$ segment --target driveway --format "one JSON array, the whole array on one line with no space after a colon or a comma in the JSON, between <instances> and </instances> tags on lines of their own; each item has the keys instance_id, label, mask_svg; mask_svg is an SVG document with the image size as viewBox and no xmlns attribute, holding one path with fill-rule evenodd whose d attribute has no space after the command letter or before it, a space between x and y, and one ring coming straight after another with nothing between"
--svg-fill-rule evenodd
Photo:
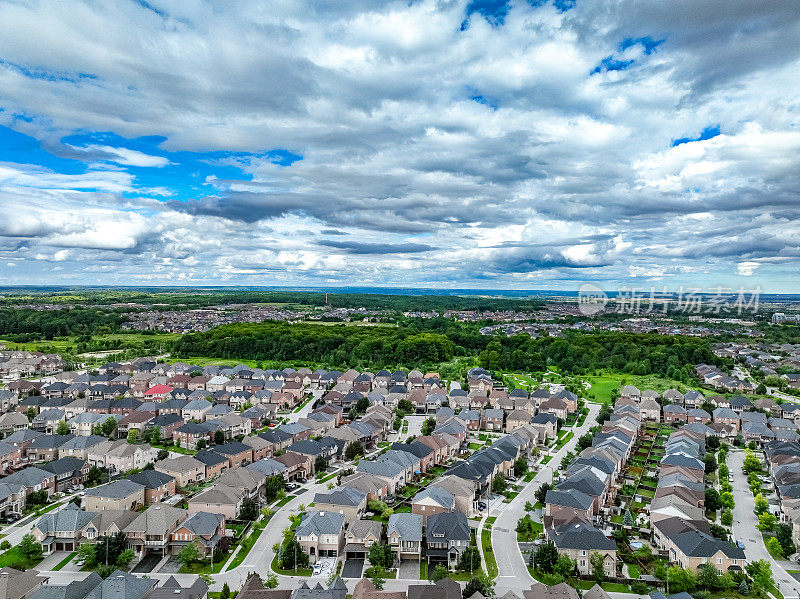
<instances>
[{"instance_id":1,"label":"driveway","mask_svg":"<svg viewBox=\"0 0 800 599\"><path fill-rule=\"evenodd\" d=\"M136 573L151 573L154 568L161 560L162 556L151 553L144 557L141 561L137 563L131 571L131 572Z\"/></svg>"},{"instance_id":2,"label":"driveway","mask_svg":"<svg viewBox=\"0 0 800 599\"><path fill-rule=\"evenodd\" d=\"M415 580L419 580L420 572L420 566L419 562L410 560L402 560L398 566L398 572L397 579Z\"/></svg>"},{"instance_id":3,"label":"driveway","mask_svg":"<svg viewBox=\"0 0 800 599\"><path fill-rule=\"evenodd\" d=\"M347 559L344 563L341 575L344 578L355 578L360 579L362 575L365 559Z\"/></svg>"},{"instance_id":4,"label":"driveway","mask_svg":"<svg viewBox=\"0 0 800 599\"><path fill-rule=\"evenodd\" d=\"M574 435L550 460L510 503L504 505L492 528L491 540L499 572L496 582L496 594L501 597L507 590L516 590L528 588L534 581L527 570L527 566L519 550L516 540L515 524L527 514L524 509L525 501L536 502L534 494L541 484L552 481L552 474L567 453L575 450L578 438L595 425L600 409L600 404L586 403L590 410L582 427L573 429Z\"/></svg>"},{"instance_id":5,"label":"driveway","mask_svg":"<svg viewBox=\"0 0 800 599\"><path fill-rule=\"evenodd\" d=\"M753 511L753 497L748 487L746 477L742 471L744 456L744 451L731 451L728 455L727 462L730 472L734 474L733 491L735 506L733 512L734 522L732 528L734 541L742 541L745 546L745 555L748 561L752 561L764 559L771 564L772 576L779 588L785 599L796 598L800 595L800 584L775 560L771 557L764 544L761 534L756 528L758 520Z\"/></svg>"}]
</instances>

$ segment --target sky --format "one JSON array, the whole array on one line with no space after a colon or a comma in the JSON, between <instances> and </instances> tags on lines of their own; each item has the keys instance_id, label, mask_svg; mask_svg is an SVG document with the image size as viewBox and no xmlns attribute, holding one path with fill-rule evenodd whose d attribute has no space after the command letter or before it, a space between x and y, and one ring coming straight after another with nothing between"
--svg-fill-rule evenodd
<instances>
[{"instance_id":1,"label":"sky","mask_svg":"<svg viewBox=\"0 0 800 599\"><path fill-rule=\"evenodd\" d=\"M800 292L800 14L795 0L518 0L206 2L197 1L41 2L0 2L0 279L6 284L389 286L429 288L574 289L589 281L605 289L762 289L767 292Z\"/></svg>"}]
</instances>

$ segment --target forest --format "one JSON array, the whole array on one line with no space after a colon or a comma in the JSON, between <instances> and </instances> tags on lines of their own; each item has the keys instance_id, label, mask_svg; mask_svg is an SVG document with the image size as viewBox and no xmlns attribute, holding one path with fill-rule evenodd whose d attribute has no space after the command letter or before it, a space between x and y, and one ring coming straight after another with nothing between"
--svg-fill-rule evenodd
<instances>
[{"instance_id":1,"label":"forest","mask_svg":"<svg viewBox=\"0 0 800 599\"><path fill-rule=\"evenodd\" d=\"M74 335L88 336L115 331L125 319L119 310L83 307L69 309L47 310L37 310L29 308L0 308L0 333L8 340L18 342L49 340L59 337Z\"/></svg>"},{"instance_id":2,"label":"forest","mask_svg":"<svg viewBox=\"0 0 800 599\"><path fill-rule=\"evenodd\" d=\"M480 335L474 326L438 319L417 321L398 327L325 326L310 324L291 325L279 323L239 324L226 325L203 333L184 335L175 344L175 356L184 358L199 356L236 360L277 361L326 368L392 369L400 367L439 370L455 358L464 357L458 364L464 370L473 365L479 365L495 372L510 371L543 372L549 367L566 373L585 374L601 369L611 369L632 374L656 374L678 380L689 380L696 364L721 362L712 353L707 339L691 337L672 337L650 334L572 332L560 338L531 339L526 334L510 337Z\"/></svg>"},{"instance_id":3,"label":"forest","mask_svg":"<svg viewBox=\"0 0 800 599\"><path fill-rule=\"evenodd\" d=\"M475 295L425 295L331 292L305 291L232 289L189 289L178 291L168 288L147 290L125 289L104 290L68 289L57 291L28 291L24 293L10 294L0 299L0 303L8 305L57 303L82 304L100 306L117 303L136 303L144 305L163 304L152 309L187 309L226 304L247 304L251 303L282 304L313 307L348 308L365 308L371 310L385 310L395 312L418 311L471 310L506 310L533 311L541 309L545 304L543 300L527 298L506 298Z\"/></svg>"}]
</instances>

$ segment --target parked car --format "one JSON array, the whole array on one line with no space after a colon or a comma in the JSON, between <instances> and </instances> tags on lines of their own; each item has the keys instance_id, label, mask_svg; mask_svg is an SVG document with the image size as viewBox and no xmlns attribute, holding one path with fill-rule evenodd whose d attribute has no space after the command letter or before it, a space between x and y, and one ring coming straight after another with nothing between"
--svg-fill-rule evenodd
<instances>
[{"instance_id":1,"label":"parked car","mask_svg":"<svg viewBox=\"0 0 800 599\"><path fill-rule=\"evenodd\" d=\"M322 565L318 563L314 565L313 572L312 576L313 575L315 576L320 574L322 569Z\"/></svg>"},{"instance_id":2,"label":"parked car","mask_svg":"<svg viewBox=\"0 0 800 599\"><path fill-rule=\"evenodd\" d=\"M741 541L737 541L737 545L740 549L744 550L745 548L745 546L743 542Z\"/></svg>"},{"instance_id":3,"label":"parked car","mask_svg":"<svg viewBox=\"0 0 800 599\"><path fill-rule=\"evenodd\" d=\"M300 484L304 484L307 483L307 479L305 478L300 478L298 479L297 479Z\"/></svg>"}]
</instances>

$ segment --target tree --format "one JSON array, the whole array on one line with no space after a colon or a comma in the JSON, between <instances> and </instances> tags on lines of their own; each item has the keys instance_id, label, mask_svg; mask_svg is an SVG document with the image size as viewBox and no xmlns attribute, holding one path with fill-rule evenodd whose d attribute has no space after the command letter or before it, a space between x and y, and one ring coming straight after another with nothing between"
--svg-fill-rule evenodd
<instances>
[{"instance_id":1,"label":"tree","mask_svg":"<svg viewBox=\"0 0 800 599\"><path fill-rule=\"evenodd\" d=\"M120 553L115 563L117 567L123 570L127 568L129 563L134 559L135 553L133 549L129 548Z\"/></svg>"},{"instance_id":2,"label":"tree","mask_svg":"<svg viewBox=\"0 0 800 599\"><path fill-rule=\"evenodd\" d=\"M344 452L344 456L347 461L352 461L359 457L364 455L364 450L363 446L360 441L354 441L348 445Z\"/></svg>"},{"instance_id":3,"label":"tree","mask_svg":"<svg viewBox=\"0 0 800 599\"><path fill-rule=\"evenodd\" d=\"M734 498L731 492L724 492L720 494L720 499L722 506L728 509L733 509L735 506Z\"/></svg>"},{"instance_id":4,"label":"tree","mask_svg":"<svg viewBox=\"0 0 800 599\"><path fill-rule=\"evenodd\" d=\"M326 458L322 455L318 455L315 460L314 464L315 472L319 473L324 472L327 468L328 463Z\"/></svg>"},{"instance_id":5,"label":"tree","mask_svg":"<svg viewBox=\"0 0 800 599\"><path fill-rule=\"evenodd\" d=\"M380 591L384 589L386 571L382 567L378 566L373 566L369 569L373 571L372 572L371 581L374 586L376 590Z\"/></svg>"},{"instance_id":6,"label":"tree","mask_svg":"<svg viewBox=\"0 0 800 599\"><path fill-rule=\"evenodd\" d=\"M559 556L557 549L552 541L549 541L539 546L535 553L534 561L537 569L545 573L550 574L554 573L555 566Z\"/></svg>"},{"instance_id":7,"label":"tree","mask_svg":"<svg viewBox=\"0 0 800 599\"><path fill-rule=\"evenodd\" d=\"M684 569L678 566L673 566L669 568L668 575L670 590L671 593L690 592L696 588L697 584L697 576L692 572Z\"/></svg>"},{"instance_id":8,"label":"tree","mask_svg":"<svg viewBox=\"0 0 800 599\"><path fill-rule=\"evenodd\" d=\"M502 473L498 473L494 478L492 485L492 492L496 494L502 494L506 491L507 485L505 477Z\"/></svg>"},{"instance_id":9,"label":"tree","mask_svg":"<svg viewBox=\"0 0 800 599\"><path fill-rule=\"evenodd\" d=\"M698 582L700 587L709 590L714 591L720 589L720 573L711 563L705 563L700 566L698 570Z\"/></svg>"},{"instance_id":10,"label":"tree","mask_svg":"<svg viewBox=\"0 0 800 599\"><path fill-rule=\"evenodd\" d=\"M534 505L529 502L531 501L526 501L524 507L525 511L533 511L534 509Z\"/></svg>"},{"instance_id":11,"label":"tree","mask_svg":"<svg viewBox=\"0 0 800 599\"><path fill-rule=\"evenodd\" d=\"M527 460L524 456L520 456L514 463L514 475L518 478L524 476L527 472L529 467Z\"/></svg>"},{"instance_id":12,"label":"tree","mask_svg":"<svg viewBox=\"0 0 800 599\"><path fill-rule=\"evenodd\" d=\"M263 583L264 587L269 589L273 589L277 588L279 583L276 574L273 573L269 573Z\"/></svg>"},{"instance_id":13,"label":"tree","mask_svg":"<svg viewBox=\"0 0 800 599\"><path fill-rule=\"evenodd\" d=\"M555 573L565 578L573 574L578 563L565 554L560 554L555 564L554 571Z\"/></svg>"},{"instance_id":14,"label":"tree","mask_svg":"<svg viewBox=\"0 0 800 599\"><path fill-rule=\"evenodd\" d=\"M552 488L550 484L545 482L536 490L534 494L536 499L538 503L545 504L546 493Z\"/></svg>"},{"instance_id":15,"label":"tree","mask_svg":"<svg viewBox=\"0 0 800 599\"><path fill-rule=\"evenodd\" d=\"M759 493L754 497L754 512L756 515L760 515L768 511L769 507L769 503L763 496L763 494Z\"/></svg>"},{"instance_id":16,"label":"tree","mask_svg":"<svg viewBox=\"0 0 800 599\"><path fill-rule=\"evenodd\" d=\"M138 429L132 428L128 431L127 439L128 443L133 444L137 444L140 439L140 433Z\"/></svg>"},{"instance_id":17,"label":"tree","mask_svg":"<svg viewBox=\"0 0 800 599\"><path fill-rule=\"evenodd\" d=\"M386 569L391 568L394 563L394 554L391 547L387 543L381 542L372 544L369 549L369 560L372 565L379 566Z\"/></svg>"},{"instance_id":18,"label":"tree","mask_svg":"<svg viewBox=\"0 0 800 599\"><path fill-rule=\"evenodd\" d=\"M475 593L479 593L485 597L490 597L494 596L494 583L490 580L481 572L469 580L465 586L462 595L463 599L470 599Z\"/></svg>"},{"instance_id":19,"label":"tree","mask_svg":"<svg viewBox=\"0 0 800 599\"><path fill-rule=\"evenodd\" d=\"M202 555L195 543L189 543L183 547L178 556L178 561L185 566L189 566L190 564L198 562L202 560Z\"/></svg>"},{"instance_id":20,"label":"tree","mask_svg":"<svg viewBox=\"0 0 800 599\"><path fill-rule=\"evenodd\" d=\"M26 414L27 418L31 421L36 417L37 413L36 409L32 406L31 406L27 409Z\"/></svg>"},{"instance_id":21,"label":"tree","mask_svg":"<svg viewBox=\"0 0 800 599\"><path fill-rule=\"evenodd\" d=\"M712 487L707 487L705 490L705 509L709 511L716 511L721 509L722 505L720 500L720 496L717 490Z\"/></svg>"},{"instance_id":22,"label":"tree","mask_svg":"<svg viewBox=\"0 0 800 599\"><path fill-rule=\"evenodd\" d=\"M259 514L259 510L258 505L252 498L248 497L244 498L240 512L240 517L242 520L253 521L257 519Z\"/></svg>"},{"instance_id":23,"label":"tree","mask_svg":"<svg viewBox=\"0 0 800 599\"><path fill-rule=\"evenodd\" d=\"M223 587L220 593L220 599L230 599L230 589L228 583L224 583Z\"/></svg>"},{"instance_id":24,"label":"tree","mask_svg":"<svg viewBox=\"0 0 800 599\"><path fill-rule=\"evenodd\" d=\"M431 435L436 426L436 420L432 417L427 417L423 423L421 431L423 436Z\"/></svg>"},{"instance_id":25,"label":"tree","mask_svg":"<svg viewBox=\"0 0 800 599\"><path fill-rule=\"evenodd\" d=\"M749 595L750 590L744 577L739 585L739 593L745 596Z\"/></svg>"},{"instance_id":26,"label":"tree","mask_svg":"<svg viewBox=\"0 0 800 599\"><path fill-rule=\"evenodd\" d=\"M360 414L364 414L370 406L369 400L365 397L361 397L356 404L356 411Z\"/></svg>"},{"instance_id":27,"label":"tree","mask_svg":"<svg viewBox=\"0 0 800 599\"><path fill-rule=\"evenodd\" d=\"M473 572L481 568L481 560L480 553L477 546L472 546L472 545L465 548L460 558L457 566L458 570L466 572Z\"/></svg>"},{"instance_id":28,"label":"tree","mask_svg":"<svg viewBox=\"0 0 800 599\"><path fill-rule=\"evenodd\" d=\"M206 439L199 439L196 443L196 447L199 451L200 450L206 449L207 445L207 443Z\"/></svg>"},{"instance_id":29,"label":"tree","mask_svg":"<svg viewBox=\"0 0 800 599\"><path fill-rule=\"evenodd\" d=\"M145 439L152 445L160 444L162 440L162 432L160 426L154 426L146 431Z\"/></svg>"},{"instance_id":30,"label":"tree","mask_svg":"<svg viewBox=\"0 0 800 599\"><path fill-rule=\"evenodd\" d=\"M792 539L792 530L790 526L785 524L778 524L775 528L776 537L782 548L782 552L784 556L790 556L796 552L796 547Z\"/></svg>"},{"instance_id":31,"label":"tree","mask_svg":"<svg viewBox=\"0 0 800 599\"><path fill-rule=\"evenodd\" d=\"M94 568L96 564L95 547L93 544L87 543L82 543L78 548L77 552L80 558L84 560L86 566L90 568Z\"/></svg>"},{"instance_id":32,"label":"tree","mask_svg":"<svg viewBox=\"0 0 800 599\"><path fill-rule=\"evenodd\" d=\"M214 432L214 444L217 445L223 445L226 441L224 432L222 430L218 430Z\"/></svg>"},{"instance_id":33,"label":"tree","mask_svg":"<svg viewBox=\"0 0 800 599\"><path fill-rule=\"evenodd\" d=\"M293 535L286 540L277 553L277 557L282 569L292 570L296 568L305 567L308 563L309 559Z\"/></svg>"},{"instance_id":34,"label":"tree","mask_svg":"<svg viewBox=\"0 0 800 599\"><path fill-rule=\"evenodd\" d=\"M0 544L0 550L4 550L3 551L7 550L11 548L11 543L7 540L3 540Z\"/></svg>"},{"instance_id":35,"label":"tree","mask_svg":"<svg viewBox=\"0 0 800 599\"><path fill-rule=\"evenodd\" d=\"M769 512L765 512L758 516L758 523L757 527L759 531L764 532L771 532L777 520L775 516Z\"/></svg>"},{"instance_id":36,"label":"tree","mask_svg":"<svg viewBox=\"0 0 800 599\"><path fill-rule=\"evenodd\" d=\"M761 560L753 561L745 566L745 570L752 580L754 586L765 591L774 584L771 574L771 566L768 560Z\"/></svg>"},{"instance_id":37,"label":"tree","mask_svg":"<svg viewBox=\"0 0 800 599\"><path fill-rule=\"evenodd\" d=\"M582 451L587 448L592 446L594 434L589 432L583 435L578 439L577 444L578 449Z\"/></svg>"},{"instance_id":38,"label":"tree","mask_svg":"<svg viewBox=\"0 0 800 599\"><path fill-rule=\"evenodd\" d=\"M441 564L437 564L432 575L431 579L435 582L443 579L449 577L449 571L445 566Z\"/></svg>"},{"instance_id":39,"label":"tree","mask_svg":"<svg viewBox=\"0 0 800 599\"><path fill-rule=\"evenodd\" d=\"M719 449L720 445L720 438L712 436L706 440L706 446L709 451L715 452Z\"/></svg>"},{"instance_id":40,"label":"tree","mask_svg":"<svg viewBox=\"0 0 800 599\"><path fill-rule=\"evenodd\" d=\"M99 425L101 436L111 437L115 431L117 427L117 420L112 417L108 417L103 423Z\"/></svg>"},{"instance_id":41,"label":"tree","mask_svg":"<svg viewBox=\"0 0 800 599\"><path fill-rule=\"evenodd\" d=\"M169 455L169 451L165 449L160 449L157 454L157 458L156 459L157 461L161 461L167 459Z\"/></svg>"},{"instance_id":42,"label":"tree","mask_svg":"<svg viewBox=\"0 0 800 599\"><path fill-rule=\"evenodd\" d=\"M712 453L707 453L704 458L705 472L707 474L714 472L717 468L717 461L715 455Z\"/></svg>"},{"instance_id":43,"label":"tree","mask_svg":"<svg viewBox=\"0 0 800 599\"><path fill-rule=\"evenodd\" d=\"M780 541L775 537L767 537L765 541L765 545L769 553L774 557L778 559L784 559L785 557Z\"/></svg>"},{"instance_id":44,"label":"tree","mask_svg":"<svg viewBox=\"0 0 800 599\"><path fill-rule=\"evenodd\" d=\"M724 540L728 540L728 530L722 526L718 525L714 523L710 523L710 532L712 536L718 539Z\"/></svg>"},{"instance_id":45,"label":"tree","mask_svg":"<svg viewBox=\"0 0 800 599\"><path fill-rule=\"evenodd\" d=\"M25 534L18 546L20 553L29 560L32 561L40 560L42 557L42 549L41 544L38 543L32 534Z\"/></svg>"},{"instance_id":46,"label":"tree","mask_svg":"<svg viewBox=\"0 0 800 599\"><path fill-rule=\"evenodd\" d=\"M95 465L90 468L85 483L86 487L94 486L100 483L102 479L103 470L96 465Z\"/></svg>"},{"instance_id":47,"label":"tree","mask_svg":"<svg viewBox=\"0 0 800 599\"><path fill-rule=\"evenodd\" d=\"M66 435L70 433L70 428L66 421L61 420L63 421L59 421L59 423L57 427L56 434L61 435Z\"/></svg>"},{"instance_id":48,"label":"tree","mask_svg":"<svg viewBox=\"0 0 800 599\"><path fill-rule=\"evenodd\" d=\"M721 516L721 523L726 526L731 526L733 521L732 511L727 509L722 511Z\"/></svg>"},{"instance_id":49,"label":"tree","mask_svg":"<svg viewBox=\"0 0 800 599\"><path fill-rule=\"evenodd\" d=\"M634 524L634 520L629 508L626 508L623 518L623 525L627 527L632 527Z\"/></svg>"},{"instance_id":50,"label":"tree","mask_svg":"<svg viewBox=\"0 0 800 599\"><path fill-rule=\"evenodd\" d=\"M598 552L592 552L590 559L591 570L593 578L598 584L603 582L605 578L604 560L604 556Z\"/></svg>"},{"instance_id":51,"label":"tree","mask_svg":"<svg viewBox=\"0 0 800 599\"><path fill-rule=\"evenodd\" d=\"M409 399L403 399L398 402L396 410L398 414L402 414L404 416L415 412L415 408L413 404Z\"/></svg>"},{"instance_id":52,"label":"tree","mask_svg":"<svg viewBox=\"0 0 800 599\"><path fill-rule=\"evenodd\" d=\"M285 493L286 484L283 476L278 475L274 475L266 480L265 485L264 496L267 503L271 503L282 497Z\"/></svg>"},{"instance_id":53,"label":"tree","mask_svg":"<svg viewBox=\"0 0 800 599\"><path fill-rule=\"evenodd\" d=\"M114 535L100 537L95 544L95 559L96 563L106 565L113 569L123 551L128 548L127 537L124 532L119 532Z\"/></svg>"},{"instance_id":54,"label":"tree","mask_svg":"<svg viewBox=\"0 0 800 599\"><path fill-rule=\"evenodd\" d=\"M748 449L746 455L743 462L743 473L748 474L751 472L760 472L762 468L761 464L758 458Z\"/></svg>"}]
</instances>

